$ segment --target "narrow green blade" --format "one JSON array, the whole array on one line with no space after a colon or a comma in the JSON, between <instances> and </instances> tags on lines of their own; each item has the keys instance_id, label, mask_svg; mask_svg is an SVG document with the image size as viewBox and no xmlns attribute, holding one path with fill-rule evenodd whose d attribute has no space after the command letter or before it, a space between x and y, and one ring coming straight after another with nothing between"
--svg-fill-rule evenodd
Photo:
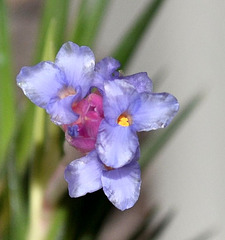
<instances>
[{"instance_id":1,"label":"narrow green blade","mask_svg":"<svg viewBox=\"0 0 225 240\"><path fill-rule=\"evenodd\" d=\"M141 223L135 230L135 231L129 239L130 240L135 240L140 239L140 238L142 235L146 230L154 219L156 214L156 208L153 208L149 210Z\"/></svg>"},{"instance_id":2,"label":"narrow green blade","mask_svg":"<svg viewBox=\"0 0 225 240\"><path fill-rule=\"evenodd\" d=\"M53 206L46 202L44 198L46 187L46 183L49 178L53 168L55 168L54 162L58 160L58 154L57 154L60 150L57 137L59 128L52 123L51 124L44 109L37 107L35 107L32 137L33 146L32 150L33 156L32 163L30 171L29 198L29 225L27 234L28 238L27 239L39 240L40 239L45 239L48 234L48 230L51 224L52 219L51 217L55 210ZM55 47L54 42L56 29L54 20L52 20L49 26L48 32L46 34L44 50L41 55L43 60L47 59L52 61L55 57ZM41 231L43 219L45 222L45 230ZM46 215L46 219L42 217Z\"/></svg>"},{"instance_id":3,"label":"narrow green blade","mask_svg":"<svg viewBox=\"0 0 225 240\"><path fill-rule=\"evenodd\" d=\"M127 32L123 37L121 41L113 52L112 56L116 59L118 59L120 62L123 68L124 69L133 54L142 37L149 26L153 21L161 6L164 1L165 0L153 0L155 1L150 1L149 3L136 21L130 28Z\"/></svg>"},{"instance_id":4,"label":"narrow green blade","mask_svg":"<svg viewBox=\"0 0 225 240\"><path fill-rule=\"evenodd\" d=\"M61 239L65 239L64 237L66 229L65 227L66 223L66 219L67 215L66 209L58 207L53 217L53 221L47 236L45 240L52 240Z\"/></svg>"},{"instance_id":5,"label":"narrow green blade","mask_svg":"<svg viewBox=\"0 0 225 240\"><path fill-rule=\"evenodd\" d=\"M56 49L60 48L64 41L67 22L68 11L69 7L69 0L47 0L43 3L45 3L43 11L43 15L41 20L39 34L39 40L37 44L37 48L35 61L39 61L42 60L43 55L42 54L44 50L45 43L46 42L42 40L47 38L46 37L52 21L55 21L55 27L56 25L55 33L55 37L54 42Z\"/></svg>"},{"instance_id":6,"label":"narrow green blade","mask_svg":"<svg viewBox=\"0 0 225 240\"><path fill-rule=\"evenodd\" d=\"M150 240L157 240L159 237L165 230L171 222L174 216L174 213L172 212L170 212L166 214L163 218L156 226L156 227L152 228L154 229L148 233L146 238L143 239Z\"/></svg>"},{"instance_id":7,"label":"narrow green blade","mask_svg":"<svg viewBox=\"0 0 225 240\"><path fill-rule=\"evenodd\" d=\"M170 126L163 130L163 131L164 132L154 139L151 138L151 136L149 137L150 141L146 140L144 146L142 147L141 154L140 163L142 168L144 168L155 156L166 143L179 128L182 124L192 112L199 103L202 98L202 94L197 94L197 95L193 97L180 113L178 113L178 115ZM151 142L151 144L148 143Z\"/></svg>"},{"instance_id":8,"label":"narrow green blade","mask_svg":"<svg viewBox=\"0 0 225 240\"><path fill-rule=\"evenodd\" d=\"M0 182L5 184L4 188L1 189L1 192L3 189L3 191L0 197L0 223L1 221L0 230L0 239L8 240L9 226L9 207L8 196L8 192L6 190L6 186L5 182L7 181L2 181Z\"/></svg>"},{"instance_id":9,"label":"narrow green blade","mask_svg":"<svg viewBox=\"0 0 225 240\"><path fill-rule=\"evenodd\" d=\"M38 61L45 60L54 61L55 55L55 38L58 42L62 42L62 38L64 31L64 25L66 21L66 17L68 6L68 0L62 2L58 0L55 1L49 0L45 2L44 14L41 22L40 35L39 43L38 43L36 60ZM34 118L35 106L32 102L28 102L25 111L21 115L17 121L17 130L16 134L17 143L16 147L17 159L17 166L20 173L23 173L26 168L28 161L34 147L34 140L32 134L34 123Z\"/></svg>"},{"instance_id":10,"label":"narrow green blade","mask_svg":"<svg viewBox=\"0 0 225 240\"><path fill-rule=\"evenodd\" d=\"M15 147L16 155L16 167L18 170L19 174L23 174L25 172L28 162L29 158L31 155L33 147L32 134L33 125L34 119L34 106L32 103L28 103L26 107L26 110L21 114L21 118L18 120L17 127L17 131L15 139L16 143L16 149Z\"/></svg>"},{"instance_id":11,"label":"narrow green blade","mask_svg":"<svg viewBox=\"0 0 225 240\"><path fill-rule=\"evenodd\" d=\"M27 203L24 200L24 195L22 195L23 191L24 191L24 187L21 181L22 180L19 176L18 172L16 168L15 161L16 156L14 154L15 150L14 149L15 143L11 142L10 148L7 155L7 173L8 191L9 217L10 215L9 222L9 238L12 239L24 240L25 238L26 231L27 225L27 210L25 207Z\"/></svg>"},{"instance_id":12,"label":"narrow green blade","mask_svg":"<svg viewBox=\"0 0 225 240\"><path fill-rule=\"evenodd\" d=\"M11 55L10 46L9 34L7 26L7 13L5 4L4 0L0 0L0 134L0 169L3 163L6 151L11 137L13 133L15 122L15 114L14 83L12 73Z\"/></svg>"},{"instance_id":13,"label":"narrow green blade","mask_svg":"<svg viewBox=\"0 0 225 240\"><path fill-rule=\"evenodd\" d=\"M215 231L208 229L210 230L206 230L198 235L191 239L189 240L208 240L213 239L214 235L215 237L216 235Z\"/></svg>"},{"instance_id":14,"label":"narrow green blade","mask_svg":"<svg viewBox=\"0 0 225 240\"><path fill-rule=\"evenodd\" d=\"M32 134L31 135L34 125L34 118L35 106L34 104L29 102L26 109L22 115L22 117L18 119L17 129L16 136L17 146L16 144L17 162L17 166L19 173L23 173L26 168L29 158L31 155L32 151L34 148L34 140ZM46 34L45 46L43 48L42 59L45 60L54 61L55 55L55 47L54 43L55 35L56 28L54 19L50 23L48 31Z\"/></svg>"},{"instance_id":15,"label":"narrow green blade","mask_svg":"<svg viewBox=\"0 0 225 240\"><path fill-rule=\"evenodd\" d=\"M93 44L99 28L103 16L105 12L106 8L110 1L108 0L83 0L81 3L80 9L76 21L75 30L73 35L72 38L73 41L80 45L86 45L91 47Z\"/></svg>"}]
</instances>

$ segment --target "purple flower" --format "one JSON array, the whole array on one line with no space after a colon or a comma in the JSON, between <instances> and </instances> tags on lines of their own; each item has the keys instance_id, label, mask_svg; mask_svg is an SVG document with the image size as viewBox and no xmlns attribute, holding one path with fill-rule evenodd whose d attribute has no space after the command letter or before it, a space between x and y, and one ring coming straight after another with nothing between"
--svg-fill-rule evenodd
<instances>
[{"instance_id":1,"label":"purple flower","mask_svg":"<svg viewBox=\"0 0 225 240\"><path fill-rule=\"evenodd\" d=\"M139 146L138 138L136 132L153 130L166 127L171 121L176 114L179 108L179 105L175 97L167 93L154 93L150 92L151 88L149 84L149 91L145 92L143 87L138 87L138 81L135 81L135 76L130 77L132 84L128 83L129 79L116 79L113 81L105 81L104 84L103 107L104 113L104 118L100 125L96 145L96 150L101 161L106 165L113 168L119 168L131 162L135 155L136 151ZM139 78L139 74L135 75ZM143 81L143 85L147 84Z\"/></svg>"},{"instance_id":2,"label":"purple flower","mask_svg":"<svg viewBox=\"0 0 225 240\"><path fill-rule=\"evenodd\" d=\"M105 194L112 203L116 207L121 210L124 210L130 208L135 204L139 197L141 184L140 169L137 159L139 158L139 148L135 153L134 157L130 163L120 168L115 169L105 166L99 159L96 151L93 151L84 157L73 161L69 164L65 170L64 177L68 184L69 193L70 197L79 197L84 195L98 190L102 188Z\"/></svg>"},{"instance_id":3,"label":"purple flower","mask_svg":"<svg viewBox=\"0 0 225 240\"><path fill-rule=\"evenodd\" d=\"M28 67L23 67L17 77L17 83L27 97L36 105L45 109L51 116L51 120L56 124L68 124L77 120L78 116L72 109L72 104L80 100L86 96L90 89L93 79L95 63L94 55L90 48L83 46L80 47L72 42L67 42L60 49L56 57L55 63L47 61L46 62L42 62L34 66Z\"/></svg>"},{"instance_id":4,"label":"purple flower","mask_svg":"<svg viewBox=\"0 0 225 240\"><path fill-rule=\"evenodd\" d=\"M142 73L137 73L132 75L126 76L122 76L121 79L122 80L130 84L135 88L138 93L147 92L152 92L153 90L153 85L151 80L148 76L146 72L140 72Z\"/></svg>"},{"instance_id":5,"label":"purple flower","mask_svg":"<svg viewBox=\"0 0 225 240\"><path fill-rule=\"evenodd\" d=\"M135 87L138 92L152 92L153 87L152 82L147 75L147 73L143 72L135 74L128 76L122 76L122 74L117 70L120 66L120 62L115 59L111 57L106 57L97 63L95 67L95 71L96 75L95 76L93 85L103 92L104 92L104 82L106 81L118 79L122 79L123 81L127 82Z\"/></svg>"},{"instance_id":6,"label":"purple flower","mask_svg":"<svg viewBox=\"0 0 225 240\"><path fill-rule=\"evenodd\" d=\"M73 146L88 155L73 161L66 167L64 176L68 184L69 193L71 197L79 197L98 190L102 187L106 196L118 209L123 210L130 208L136 203L140 193L141 179L140 167L138 163L140 152L137 132L153 130L166 127L177 113L179 106L177 99L169 93L153 93L153 87L151 79L143 72L124 77L119 71L120 64L116 59L109 57L103 59L95 65L95 58L91 49L85 46L79 46L71 42L67 42L61 48L56 57L55 62L45 61L30 67L23 67L17 77L17 83L27 97L36 105L46 110L54 123L60 125L65 132L66 140Z\"/></svg>"},{"instance_id":7,"label":"purple flower","mask_svg":"<svg viewBox=\"0 0 225 240\"><path fill-rule=\"evenodd\" d=\"M104 81L109 80L114 80L114 79L119 77L119 73L117 70L120 66L120 62L115 59L111 57L106 57L97 63L95 67L95 76L93 85L99 89L102 93L104 90Z\"/></svg>"}]
</instances>

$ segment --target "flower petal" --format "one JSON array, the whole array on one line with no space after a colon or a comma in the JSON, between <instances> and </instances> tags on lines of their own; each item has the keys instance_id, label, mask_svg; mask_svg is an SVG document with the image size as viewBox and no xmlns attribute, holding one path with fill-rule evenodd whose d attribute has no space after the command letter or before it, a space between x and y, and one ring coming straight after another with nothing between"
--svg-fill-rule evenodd
<instances>
[{"instance_id":1,"label":"flower petal","mask_svg":"<svg viewBox=\"0 0 225 240\"><path fill-rule=\"evenodd\" d=\"M141 94L141 103L137 111L132 114L133 126L136 130L137 131L147 131L166 127L171 121L176 114L179 109L179 104L177 100L173 95L166 93L145 93Z\"/></svg>"},{"instance_id":2,"label":"flower petal","mask_svg":"<svg viewBox=\"0 0 225 240\"><path fill-rule=\"evenodd\" d=\"M102 178L103 191L111 202L115 206L122 211L130 208L135 204L139 197L141 184L141 176L140 168L138 162L134 160L129 164L121 168L115 169L108 171L103 171Z\"/></svg>"},{"instance_id":3,"label":"flower petal","mask_svg":"<svg viewBox=\"0 0 225 240\"><path fill-rule=\"evenodd\" d=\"M117 125L118 126L111 126L103 119L100 125L96 143L96 149L98 153L100 159L105 165L110 167L115 168L121 167L130 162L134 157L136 151L139 144L137 136L135 132L129 127L125 127Z\"/></svg>"},{"instance_id":4,"label":"flower petal","mask_svg":"<svg viewBox=\"0 0 225 240\"><path fill-rule=\"evenodd\" d=\"M69 124L77 120L78 118L78 114L75 113L72 109L72 104L78 99L80 95L79 92L75 95L68 96L62 99L58 98L55 99L49 103L46 109L47 113L51 115L51 119L55 124L60 125L65 124Z\"/></svg>"},{"instance_id":5,"label":"flower petal","mask_svg":"<svg viewBox=\"0 0 225 240\"><path fill-rule=\"evenodd\" d=\"M123 77L123 81L124 80L128 83L134 86L137 92L141 93L144 92L152 92L153 88L153 85L151 80L148 76L146 72L142 72L140 73L139 73L128 76Z\"/></svg>"},{"instance_id":6,"label":"flower petal","mask_svg":"<svg viewBox=\"0 0 225 240\"><path fill-rule=\"evenodd\" d=\"M59 92L66 84L65 76L63 72L53 63L49 62L42 62L34 66L28 67L23 67L17 77L17 82L18 86L22 89L24 93L33 103L42 108L46 108L49 102L53 98L58 97Z\"/></svg>"},{"instance_id":7,"label":"flower petal","mask_svg":"<svg viewBox=\"0 0 225 240\"><path fill-rule=\"evenodd\" d=\"M68 186L69 192L70 197L79 197L98 190L103 187L102 186L101 180L102 170L102 165L98 159L95 151L91 151L88 155L79 159L73 161L66 167L64 175L65 180L68 182Z\"/></svg>"},{"instance_id":8,"label":"flower petal","mask_svg":"<svg viewBox=\"0 0 225 240\"><path fill-rule=\"evenodd\" d=\"M113 81L105 81L104 88L103 103L104 115L107 122L112 125L116 125L117 123L117 118L123 113L129 109L131 104L136 101L140 98L138 93L133 86L120 79L117 79Z\"/></svg>"},{"instance_id":9,"label":"flower petal","mask_svg":"<svg viewBox=\"0 0 225 240\"><path fill-rule=\"evenodd\" d=\"M120 62L115 59L111 57L106 57L97 63L95 68L96 74L97 72L95 79L94 78L94 83L93 85L99 89L100 89L103 91L104 86L103 85L105 80L112 80L120 76L118 71L116 71L120 66Z\"/></svg>"},{"instance_id":10,"label":"flower petal","mask_svg":"<svg viewBox=\"0 0 225 240\"><path fill-rule=\"evenodd\" d=\"M119 74L116 70L120 67L120 65L119 61L111 57L106 57L97 63L95 69L105 80L109 80L112 79L113 76L115 76L114 73L117 76L119 76Z\"/></svg>"},{"instance_id":11,"label":"flower petal","mask_svg":"<svg viewBox=\"0 0 225 240\"><path fill-rule=\"evenodd\" d=\"M83 46L80 47L76 44L71 42L67 42L62 46L57 55L56 58L55 62L59 68L63 70L66 76L66 81L67 79L68 86L72 86L75 90L78 86L80 86L82 90L82 94L81 96L82 98L86 95L89 90L91 83L93 79L94 68L95 62L95 58L93 53L89 47Z\"/></svg>"}]
</instances>

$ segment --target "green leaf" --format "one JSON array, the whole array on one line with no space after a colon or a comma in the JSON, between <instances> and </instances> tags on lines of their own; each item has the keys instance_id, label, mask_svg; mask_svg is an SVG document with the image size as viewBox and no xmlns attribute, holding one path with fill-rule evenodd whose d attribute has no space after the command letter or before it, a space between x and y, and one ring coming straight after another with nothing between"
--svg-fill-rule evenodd
<instances>
[{"instance_id":1,"label":"green leaf","mask_svg":"<svg viewBox=\"0 0 225 240\"><path fill-rule=\"evenodd\" d=\"M53 21L55 25L55 36L54 40L55 48L58 49L60 48L64 41L66 28L67 19L69 7L69 0L47 0L43 2L45 3L44 7L43 14L40 25L39 36L39 40L37 44L37 48L35 61L39 62L37 61L43 60L42 57L43 57L42 53L44 52L44 47L46 43L43 39L47 40L47 35L51 25Z\"/></svg>"},{"instance_id":2,"label":"green leaf","mask_svg":"<svg viewBox=\"0 0 225 240\"><path fill-rule=\"evenodd\" d=\"M192 237L191 240L203 240L214 239L212 238L216 235L215 231L209 229L209 230L204 231L197 236L196 235L193 239Z\"/></svg>"},{"instance_id":3,"label":"green leaf","mask_svg":"<svg viewBox=\"0 0 225 240\"><path fill-rule=\"evenodd\" d=\"M15 116L15 102L14 95L15 97L14 86L14 82L12 73L11 54L9 35L8 29L7 18L7 13L5 4L4 0L0 0L0 134L0 169L4 161L7 147L12 136L14 129L16 117Z\"/></svg>"},{"instance_id":4,"label":"green leaf","mask_svg":"<svg viewBox=\"0 0 225 240\"><path fill-rule=\"evenodd\" d=\"M165 230L171 222L171 220L172 220L174 216L174 212L171 212L167 213L159 223L148 233L146 238L143 238L143 240L145 239L148 240L150 239L153 240L159 239L158 238Z\"/></svg>"},{"instance_id":5,"label":"green leaf","mask_svg":"<svg viewBox=\"0 0 225 240\"><path fill-rule=\"evenodd\" d=\"M32 134L34 127L35 104L28 102L26 110L24 112L18 120L16 136L17 145L16 146L17 163L17 167L20 173L23 173L26 168L29 158L31 155L33 149L34 151L35 145L35 140L33 135ZM55 25L56 23L53 19L50 23L48 31L46 34L45 46L43 48L42 59L44 60L48 60L53 61L55 57L55 47L54 43L56 27ZM41 132L37 130L38 134Z\"/></svg>"},{"instance_id":6,"label":"green leaf","mask_svg":"<svg viewBox=\"0 0 225 240\"><path fill-rule=\"evenodd\" d=\"M178 115L173 121L170 125L170 126L163 130L163 132L158 136L154 138L153 139L150 135L149 139L145 140L144 146L141 149L141 154L140 163L142 168L146 168L145 167L156 155L160 150L168 141L172 136L179 128L182 124L188 117L193 111L197 106L202 98L202 94L197 94L196 96L192 97L192 98L182 111L178 113Z\"/></svg>"},{"instance_id":7,"label":"green leaf","mask_svg":"<svg viewBox=\"0 0 225 240\"><path fill-rule=\"evenodd\" d=\"M140 15L138 19L134 22L123 37L121 41L113 52L112 56L120 61L121 65L124 69L128 62L131 58L136 48L140 42L145 32L149 26L153 21L156 15L161 7L164 0L155 0L153 1L149 1L149 3Z\"/></svg>"},{"instance_id":8,"label":"green leaf","mask_svg":"<svg viewBox=\"0 0 225 240\"><path fill-rule=\"evenodd\" d=\"M14 153L15 151L14 149L15 143L11 143L10 148L7 155L7 176L8 188L9 210L9 217L10 215L9 221L10 219L9 226L10 226L9 233L10 239L13 239L24 240L27 227L27 210L25 207L26 202L24 201L24 197L22 194L24 187L22 183L15 165L15 157Z\"/></svg>"},{"instance_id":9,"label":"green leaf","mask_svg":"<svg viewBox=\"0 0 225 240\"><path fill-rule=\"evenodd\" d=\"M137 239L150 240L157 239L157 238L165 229L171 221L174 216L174 212L171 211L164 216L161 221L160 220L157 224L152 224L153 223L156 217L157 209L154 207L149 210L141 223L136 229L132 236L128 239L131 240L139 240ZM154 227L151 227L151 223L153 226Z\"/></svg>"},{"instance_id":10,"label":"green leaf","mask_svg":"<svg viewBox=\"0 0 225 240\"><path fill-rule=\"evenodd\" d=\"M86 45L91 47L93 44L99 28L103 16L105 12L106 8L110 1L108 0L82 0L81 3L80 7L76 21L75 30L71 39L75 42L80 45Z\"/></svg>"},{"instance_id":11,"label":"green leaf","mask_svg":"<svg viewBox=\"0 0 225 240\"><path fill-rule=\"evenodd\" d=\"M49 28L46 34L46 38L45 43L43 50L42 60L45 61L54 61L56 53L55 45L57 29L56 27L56 23L55 19L51 19L49 26Z\"/></svg>"},{"instance_id":12,"label":"green leaf","mask_svg":"<svg viewBox=\"0 0 225 240\"><path fill-rule=\"evenodd\" d=\"M129 240L133 240L140 239L141 236L146 230L152 222L154 220L156 213L156 208L151 208L147 213L143 220L140 224L135 230L135 231L129 239Z\"/></svg>"},{"instance_id":13,"label":"green leaf","mask_svg":"<svg viewBox=\"0 0 225 240\"><path fill-rule=\"evenodd\" d=\"M67 214L66 209L59 207L56 210L52 219L53 219L52 223L50 227L50 229L47 236L45 240L49 240L64 239L65 231L66 220Z\"/></svg>"},{"instance_id":14,"label":"green leaf","mask_svg":"<svg viewBox=\"0 0 225 240\"><path fill-rule=\"evenodd\" d=\"M42 184L42 179L41 177L42 173L41 164L43 159L43 155L45 150L44 146L45 134L45 122L46 114L43 108L36 107L34 115L33 138L33 147L32 151L33 155L33 159L32 164L30 169L29 200L29 222L28 235L28 239L42 239L42 232L40 232L40 224L42 216L43 198L44 192L44 188Z\"/></svg>"},{"instance_id":15,"label":"green leaf","mask_svg":"<svg viewBox=\"0 0 225 240\"><path fill-rule=\"evenodd\" d=\"M29 221L30 223L28 231L28 239L38 240L45 239L48 234L48 230L52 223L52 217L54 214L55 208L50 202L46 202L45 199L46 184L56 167L56 163L58 163L61 150L59 146L59 134L60 128L51 123L49 117L48 119L44 109L37 107L36 106L34 114L33 130L32 132L33 136L32 140L33 144L33 159L31 169L30 181L29 190L29 196L30 200L29 205ZM55 22L56 21L52 20L49 26L48 32L46 34L46 39L44 48L44 52L42 53L43 59L53 60L55 56L55 48L54 41L56 28L55 27ZM41 231L39 230L42 226L43 221L45 221L45 231Z\"/></svg>"},{"instance_id":16,"label":"green leaf","mask_svg":"<svg viewBox=\"0 0 225 240\"><path fill-rule=\"evenodd\" d=\"M17 167L19 173L22 174L25 172L28 162L29 159L31 155L33 147L33 139L32 132L34 120L34 106L33 104L29 102L26 107L26 110L21 114L21 118L19 119L18 120L17 126L18 126L15 139L16 143L16 150L15 148L16 154L16 169Z\"/></svg>"},{"instance_id":17,"label":"green leaf","mask_svg":"<svg viewBox=\"0 0 225 240\"><path fill-rule=\"evenodd\" d=\"M5 180L4 182L0 182L5 184L4 189L0 189L3 190L3 194L1 194L0 199L0 223L1 221L0 230L0 239L4 239L6 240L8 239L9 231L9 218L10 220L9 211L10 213L9 208L8 197L8 193L5 188L6 188Z\"/></svg>"}]
</instances>

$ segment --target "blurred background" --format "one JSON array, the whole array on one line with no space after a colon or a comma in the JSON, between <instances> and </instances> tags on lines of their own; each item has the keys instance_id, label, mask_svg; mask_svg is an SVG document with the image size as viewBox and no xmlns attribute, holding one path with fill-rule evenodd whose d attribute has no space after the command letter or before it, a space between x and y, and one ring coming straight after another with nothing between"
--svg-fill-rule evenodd
<instances>
[{"instance_id":1,"label":"blurred background","mask_svg":"<svg viewBox=\"0 0 225 240\"><path fill-rule=\"evenodd\" d=\"M225 129L224 125L225 121L225 94L225 0L165 0L161 9L150 28L145 34L125 73L130 74L138 72L148 72L149 77L155 82L155 91L160 92L166 91L176 96L180 103L181 109L194 94L203 94L203 99L191 115L186 120L177 132L158 155L144 175L141 196L136 206L128 211L122 212L116 211L112 213L112 217L107 221L99 239L126 239L127 233L127 228L133 228L140 222L145 210L144 206L157 205L159 218L171 210L174 211L174 217L165 232L161 235L160 240L185 240L192 239L206 230L205 239L219 240L225 239L225 184L224 180L225 164L225 152L224 141ZM37 0L8 0L9 10L9 21L12 38L15 71L15 75L23 65L31 65L35 48L38 27L43 1ZM112 0L108 7L97 38L94 51L98 60L109 55L126 30L132 22L145 7L149 0ZM74 0L71 15L73 17L80 1Z\"/></svg>"}]
</instances>

